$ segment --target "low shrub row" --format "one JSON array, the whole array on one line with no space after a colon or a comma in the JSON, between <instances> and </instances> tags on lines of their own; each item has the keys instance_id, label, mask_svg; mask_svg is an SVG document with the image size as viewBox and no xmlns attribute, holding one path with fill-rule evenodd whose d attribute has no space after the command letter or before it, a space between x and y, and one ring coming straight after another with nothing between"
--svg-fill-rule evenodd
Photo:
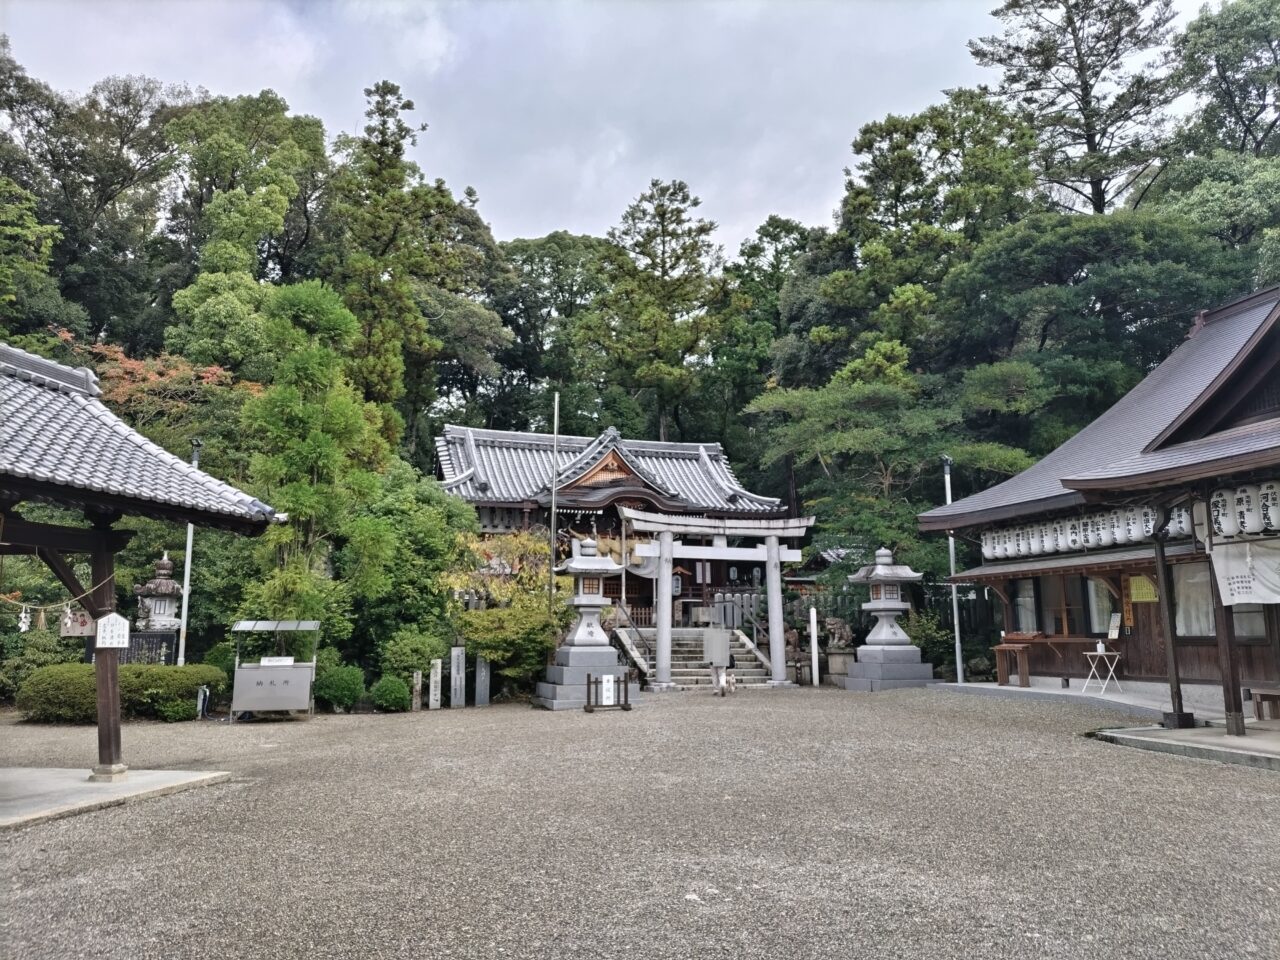
<instances>
[{"instance_id":1,"label":"low shrub row","mask_svg":"<svg viewBox=\"0 0 1280 960\"><path fill-rule=\"evenodd\" d=\"M206 684L215 695L227 685L227 675L219 668L203 664L176 666L126 664L119 667L119 676L122 714L127 717L163 720L169 722L195 719L197 691ZM15 701L27 720L50 723L96 723L96 682L94 668L91 664L75 663L43 667L30 673L19 690Z\"/></svg>"}]
</instances>

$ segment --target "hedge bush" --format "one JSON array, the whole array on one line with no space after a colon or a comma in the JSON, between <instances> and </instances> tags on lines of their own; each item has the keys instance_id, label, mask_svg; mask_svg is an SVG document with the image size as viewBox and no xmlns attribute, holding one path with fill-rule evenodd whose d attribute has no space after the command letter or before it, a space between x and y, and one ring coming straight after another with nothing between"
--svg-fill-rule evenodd
<instances>
[{"instance_id":1,"label":"hedge bush","mask_svg":"<svg viewBox=\"0 0 1280 960\"><path fill-rule=\"evenodd\" d=\"M196 715L196 697L199 686L208 685L214 694L225 688L227 680L221 669L205 664L174 666L126 664L119 668L122 716L159 719L169 722L194 719ZM17 705L28 720L36 722L96 723L96 679L93 665L80 663L50 666L34 671L23 684L17 696Z\"/></svg>"},{"instance_id":2,"label":"hedge bush","mask_svg":"<svg viewBox=\"0 0 1280 960\"><path fill-rule=\"evenodd\" d=\"M414 671L422 671L424 675L430 673L432 660L447 658L449 646L443 638L416 627L410 627L396 631L391 639L384 644L380 652L380 663L383 676L396 676L407 683L411 682Z\"/></svg>"},{"instance_id":3,"label":"hedge bush","mask_svg":"<svg viewBox=\"0 0 1280 960\"><path fill-rule=\"evenodd\" d=\"M398 677L389 675L381 678L373 687L371 691L371 700L377 709L389 712L401 712L409 710L411 703L411 694L408 685Z\"/></svg>"},{"instance_id":4,"label":"hedge bush","mask_svg":"<svg viewBox=\"0 0 1280 960\"><path fill-rule=\"evenodd\" d=\"M204 664L217 667L224 672L227 682L231 683L234 677L235 661L235 645L229 641L220 641L209 648L201 659Z\"/></svg>"},{"instance_id":5,"label":"hedge bush","mask_svg":"<svg viewBox=\"0 0 1280 960\"><path fill-rule=\"evenodd\" d=\"M97 714L96 683L93 665L77 663L48 666L35 670L27 677L18 690L16 704L27 720L45 723L95 723Z\"/></svg>"},{"instance_id":6,"label":"hedge bush","mask_svg":"<svg viewBox=\"0 0 1280 960\"><path fill-rule=\"evenodd\" d=\"M357 666L334 666L325 670L315 682L314 696L317 701L328 706L348 710L355 706L363 696L365 691L363 671Z\"/></svg>"}]
</instances>

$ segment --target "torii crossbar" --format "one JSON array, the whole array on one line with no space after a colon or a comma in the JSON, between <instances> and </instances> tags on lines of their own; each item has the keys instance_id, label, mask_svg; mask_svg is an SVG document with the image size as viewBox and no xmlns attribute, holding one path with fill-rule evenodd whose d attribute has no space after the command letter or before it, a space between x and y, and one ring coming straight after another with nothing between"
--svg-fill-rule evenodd
<instances>
[{"instance_id":1,"label":"torii crossbar","mask_svg":"<svg viewBox=\"0 0 1280 960\"><path fill-rule=\"evenodd\" d=\"M659 568L655 586L655 620L657 643L655 690L672 689L676 686L671 679L673 585L673 560L676 556L695 559L764 559L766 567L766 586L771 676L769 686L792 686L786 675L782 599L781 562L800 560L800 551L781 548L780 539L802 537L814 522L815 517L756 519L692 517L656 514L619 506L619 513L634 531L657 534L658 546L640 545L636 550L637 556L658 556ZM763 548L728 547L728 537L764 539ZM712 545L686 545L674 540L676 534L712 539Z\"/></svg>"}]
</instances>

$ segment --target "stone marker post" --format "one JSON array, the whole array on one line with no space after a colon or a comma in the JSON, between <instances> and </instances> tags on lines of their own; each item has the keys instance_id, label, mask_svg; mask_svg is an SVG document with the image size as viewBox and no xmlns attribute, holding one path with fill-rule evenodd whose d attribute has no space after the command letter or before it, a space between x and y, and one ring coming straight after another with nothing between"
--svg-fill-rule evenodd
<instances>
[{"instance_id":1,"label":"stone marker post","mask_svg":"<svg viewBox=\"0 0 1280 960\"><path fill-rule=\"evenodd\" d=\"M486 658L478 656L476 662L474 705L479 706L489 705L490 699L490 665Z\"/></svg>"},{"instance_id":2,"label":"stone marker post","mask_svg":"<svg viewBox=\"0 0 1280 960\"><path fill-rule=\"evenodd\" d=\"M441 708L442 659L433 659L431 665L429 688L429 710L437 710Z\"/></svg>"},{"instance_id":3,"label":"stone marker post","mask_svg":"<svg viewBox=\"0 0 1280 960\"><path fill-rule=\"evenodd\" d=\"M465 687L465 646L456 646L451 648L450 689L450 708L460 708L466 706Z\"/></svg>"},{"instance_id":4,"label":"stone marker post","mask_svg":"<svg viewBox=\"0 0 1280 960\"><path fill-rule=\"evenodd\" d=\"M418 713L422 708L422 693L423 675L421 669L413 672L412 697L411 710Z\"/></svg>"}]
</instances>

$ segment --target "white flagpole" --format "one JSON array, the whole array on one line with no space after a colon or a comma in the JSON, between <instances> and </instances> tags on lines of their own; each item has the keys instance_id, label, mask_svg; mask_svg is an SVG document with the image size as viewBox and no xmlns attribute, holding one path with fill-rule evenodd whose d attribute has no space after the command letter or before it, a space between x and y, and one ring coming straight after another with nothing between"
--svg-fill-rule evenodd
<instances>
[{"instance_id":1,"label":"white flagpole","mask_svg":"<svg viewBox=\"0 0 1280 960\"><path fill-rule=\"evenodd\" d=\"M555 580L555 564L557 544L557 495L559 470L558 455L559 407L560 397L558 391L554 394L553 417L553 444L550 516L550 550L548 607L551 612L554 608Z\"/></svg>"},{"instance_id":2,"label":"white flagpole","mask_svg":"<svg viewBox=\"0 0 1280 960\"><path fill-rule=\"evenodd\" d=\"M957 680L961 685L965 682L964 674L957 584L952 579L951 586ZM952 503L951 476L952 457L943 455L944 469L945 497L947 505ZM954 536L949 532L948 537L950 573L954 579L956 571L956 552Z\"/></svg>"}]
</instances>

